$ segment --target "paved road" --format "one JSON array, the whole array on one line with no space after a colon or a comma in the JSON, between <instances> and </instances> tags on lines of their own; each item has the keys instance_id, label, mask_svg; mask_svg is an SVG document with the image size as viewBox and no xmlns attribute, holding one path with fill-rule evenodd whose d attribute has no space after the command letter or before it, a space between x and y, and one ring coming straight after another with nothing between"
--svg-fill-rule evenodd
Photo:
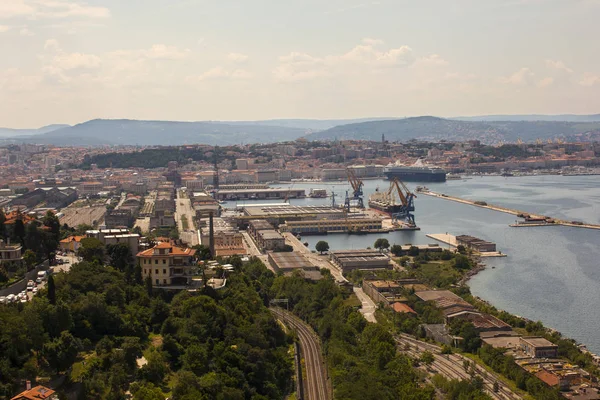
<instances>
[{"instance_id":1,"label":"paved road","mask_svg":"<svg viewBox=\"0 0 600 400\"><path fill-rule=\"evenodd\" d=\"M307 259L320 268L325 268L330 270L333 277L338 281L342 281L347 282L346 278L344 278L340 270L330 262L327 255L320 255L316 253L312 253L310 249L307 247L291 233L287 232L282 233L286 240L286 244L293 246L295 252L298 252L304 255Z\"/></svg>"},{"instance_id":2,"label":"paved road","mask_svg":"<svg viewBox=\"0 0 600 400\"><path fill-rule=\"evenodd\" d=\"M373 300L365 293L361 287L357 287L353 287L354 292L357 297L361 302L362 306L360 311L368 322L375 323L377 322L375 315L375 310L376 312L377 307Z\"/></svg>"},{"instance_id":3,"label":"paved road","mask_svg":"<svg viewBox=\"0 0 600 400\"><path fill-rule=\"evenodd\" d=\"M309 325L304 322L294 315L280 308L272 307L269 309L279 319L287 325L296 330L300 343L301 351L305 361L306 370L305 390L306 400L328 400L332 398L327 375L327 370L323 360L321 346L319 338Z\"/></svg>"},{"instance_id":4,"label":"paved road","mask_svg":"<svg viewBox=\"0 0 600 400\"><path fill-rule=\"evenodd\" d=\"M175 217L181 239L191 247L199 244L197 232L195 229L195 212L192 206L191 201L187 196L181 196L182 192L178 189L177 193ZM183 215L187 220L187 229L184 229L182 219Z\"/></svg>"},{"instance_id":5,"label":"paved road","mask_svg":"<svg viewBox=\"0 0 600 400\"><path fill-rule=\"evenodd\" d=\"M246 231L241 231L244 239L244 245L248 253L249 254L258 258L264 263L266 267L275 272L274 270L268 261L268 257L260 251L253 240L250 236Z\"/></svg>"},{"instance_id":6,"label":"paved road","mask_svg":"<svg viewBox=\"0 0 600 400\"><path fill-rule=\"evenodd\" d=\"M403 334L395 338L398 344L399 350L415 358L419 358L423 352L428 351L434 355L435 360L431 366L430 373L438 373L449 379L461 379L470 380L472 377L470 373L465 371L463 363L465 360L473 362L458 354L442 355L440 347L436 345L419 341L408 335ZM480 366L476 366L474 370L475 374L483 379L486 392L494 399L499 400L508 400L521 399L521 396L513 392L500 381L497 376L487 371ZM493 392L493 384L497 381L499 385L499 392Z\"/></svg>"}]
</instances>

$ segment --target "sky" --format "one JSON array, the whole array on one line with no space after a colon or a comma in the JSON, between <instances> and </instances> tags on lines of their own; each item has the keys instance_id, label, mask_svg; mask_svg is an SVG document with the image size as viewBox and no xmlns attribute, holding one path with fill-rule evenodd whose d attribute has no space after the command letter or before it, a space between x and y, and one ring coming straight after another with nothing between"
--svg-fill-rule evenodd
<instances>
[{"instance_id":1,"label":"sky","mask_svg":"<svg viewBox=\"0 0 600 400\"><path fill-rule=\"evenodd\" d=\"M57 123L74 124L97 118L118 118L198 121L207 120L253 120L277 118L321 118L398 117L424 115L455 116L498 114L587 114L600 112L600 0L156 0L0 0L0 127L31 128Z\"/></svg>"}]
</instances>

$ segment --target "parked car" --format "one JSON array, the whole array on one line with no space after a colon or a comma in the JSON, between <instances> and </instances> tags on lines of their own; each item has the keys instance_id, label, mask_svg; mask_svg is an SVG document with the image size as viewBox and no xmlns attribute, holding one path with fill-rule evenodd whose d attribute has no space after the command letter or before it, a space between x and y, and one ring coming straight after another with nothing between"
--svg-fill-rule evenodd
<instances>
[{"instance_id":1,"label":"parked car","mask_svg":"<svg viewBox=\"0 0 600 400\"><path fill-rule=\"evenodd\" d=\"M32 292L33 294L37 294L39 290L37 287L34 287Z\"/></svg>"},{"instance_id":2,"label":"parked car","mask_svg":"<svg viewBox=\"0 0 600 400\"><path fill-rule=\"evenodd\" d=\"M6 297L4 296L0 296L0 304L6 304L8 302Z\"/></svg>"},{"instance_id":3,"label":"parked car","mask_svg":"<svg viewBox=\"0 0 600 400\"><path fill-rule=\"evenodd\" d=\"M43 279L39 277L36 279L36 283L39 284L41 284L43 281Z\"/></svg>"},{"instance_id":4,"label":"parked car","mask_svg":"<svg viewBox=\"0 0 600 400\"><path fill-rule=\"evenodd\" d=\"M10 294L5 298L7 298L7 302L10 303L14 302L16 300L16 296L14 294Z\"/></svg>"}]
</instances>

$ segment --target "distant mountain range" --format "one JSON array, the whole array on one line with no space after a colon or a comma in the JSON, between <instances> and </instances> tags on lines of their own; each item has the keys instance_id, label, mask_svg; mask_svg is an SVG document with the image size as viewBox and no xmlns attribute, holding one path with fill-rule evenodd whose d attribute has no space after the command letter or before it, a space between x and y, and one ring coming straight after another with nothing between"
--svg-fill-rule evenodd
<instances>
[{"instance_id":1,"label":"distant mountain range","mask_svg":"<svg viewBox=\"0 0 600 400\"><path fill-rule=\"evenodd\" d=\"M520 139L526 142L532 142L539 138L543 140L558 138L569 140L584 140L588 137L600 134L600 122L531 121L466 121L433 117L416 117L404 119L367 122L338 126L327 130L313 133L307 136L307 140L327 140L344 139L367 140L380 140L383 134L388 141L407 141L412 139L427 140L445 140L452 141L479 140L483 143L515 142Z\"/></svg>"},{"instance_id":2,"label":"distant mountain range","mask_svg":"<svg viewBox=\"0 0 600 400\"><path fill-rule=\"evenodd\" d=\"M448 119L467 121L527 121L551 121L574 122L600 122L600 114L586 115L565 114L559 115L546 115L534 114L532 115L490 115L466 117L454 117Z\"/></svg>"},{"instance_id":3,"label":"distant mountain range","mask_svg":"<svg viewBox=\"0 0 600 400\"><path fill-rule=\"evenodd\" d=\"M36 129L20 129L4 128L0 128L0 138L8 138L31 135L42 134L66 127L69 127L69 125L57 124L53 124L55 125L50 125L46 126Z\"/></svg>"},{"instance_id":4,"label":"distant mountain range","mask_svg":"<svg viewBox=\"0 0 600 400\"><path fill-rule=\"evenodd\" d=\"M201 143L212 145L225 145L245 143L268 143L280 141L294 140L311 132L301 128L282 127L261 125L230 124L217 122L181 122L159 121L117 120L106 120L99 119L72 126L65 127L42 134L12 138L19 142L25 142L66 146L136 145L177 145Z\"/></svg>"},{"instance_id":5,"label":"distant mountain range","mask_svg":"<svg viewBox=\"0 0 600 400\"><path fill-rule=\"evenodd\" d=\"M96 119L72 126L66 125L51 125L37 129L16 129L0 128L0 140L5 143L28 143L51 144L63 146L140 145L178 145L202 143L212 145L224 145L248 143L268 143L294 140L303 137L312 140L356 139L369 140L380 140L383 133L389 141L406 141L411 139L430 140L465 140L476 139L486 143L515 142L519 139L528 142L557 138L579 140L587 140L600 136L600 114L592 115L500 115L452 118L448 119L434 117L335 119L328 120L306 119L280 119L257 121L215 121L193 122L123 120Z\"/></svg>"}]
</instances>

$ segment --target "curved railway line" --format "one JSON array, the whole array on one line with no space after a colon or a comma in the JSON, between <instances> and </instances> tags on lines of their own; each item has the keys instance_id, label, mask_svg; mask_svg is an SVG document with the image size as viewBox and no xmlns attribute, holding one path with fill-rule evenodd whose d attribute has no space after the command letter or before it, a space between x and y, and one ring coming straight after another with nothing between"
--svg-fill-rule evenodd
<instances>
[{"instance_id":1,"label":"curved railway line","mask_svg":"<svg viewBox=\"0 0 600 400\"><path fill-rule=\"evenodd\" d=\"M432 352L435 359L433 366L445 377L451 379L471 379L471 375L463 368L462 363L466 360L472 363L472 361L459 355L453 354L445 356L440 353L441 349L439 346L420 341L410 336L402 334L396 337L396 341L400 346L400 350L415 358L419 358L424 350ZM485 391L492 397L497 400L512 400L521 399L522 397L506 387L504 383L495 377L494 375L475 364L473 364L475 373L483 379ZM497 392L494 392L493 387L496 381L499 388ZM410 347L409 351L404 349L407 343ZM418 346L419 350L416 350Z\"/></svg>"},{"instance_id":2,"label":"curved railway line","mask_svg":"<svg viewBox=\"0 0 600 400\"><path fill-rule=\"evenodd\" d=\"M274 307L270 307L270 311L279 319L297 332L303 357L305 358L306 373L305 388L304 392L305 396L304 400L330 400L332 397L328 382L326 365L323 360L320 341L318 337L311 327L299 318L289 312L279 308Z\"/></svg>"}]
</instances>

